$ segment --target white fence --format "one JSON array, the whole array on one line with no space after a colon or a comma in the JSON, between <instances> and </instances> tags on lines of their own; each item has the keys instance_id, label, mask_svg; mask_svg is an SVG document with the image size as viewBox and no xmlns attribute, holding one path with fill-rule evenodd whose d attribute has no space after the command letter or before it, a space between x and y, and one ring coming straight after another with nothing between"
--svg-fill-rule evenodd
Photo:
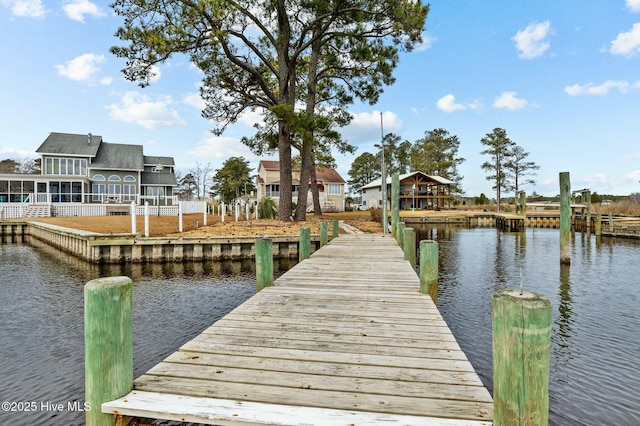
<instances>
[{"instance_id":1,"label":"white fence","mask_svg":"<svg viewBox=\"0 0 640 426\"><path fill-rule=\"evenodd\" d=\"M105 216L109 214L109 209L117 205L113 204L93 204L71 203L51 203L51 214L56 217L87 216ZM0 220L5 219L11 219L25 217L28 207L27 203L13 204L8 203L0 206ZM156 216L177 216L179 213L179 205L163 205L159 206L149 204L149 214ZM181 201L182 213L185 214L206 212L206 202L202 201ZM136 204L136 215L144 215L145 206ZM116 206L130 206L130 204L123 203Z\"/></svg>"}]
</instances>

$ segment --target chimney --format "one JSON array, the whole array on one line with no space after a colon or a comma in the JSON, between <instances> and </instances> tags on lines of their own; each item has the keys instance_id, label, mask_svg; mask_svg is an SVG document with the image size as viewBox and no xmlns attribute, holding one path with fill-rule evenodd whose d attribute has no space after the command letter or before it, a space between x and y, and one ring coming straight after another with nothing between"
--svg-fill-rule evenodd
<instances>
[{"instance_id":1,"label":"chimney","mask_svg":"<svg viewBox=\"0 0 640 426\"><path fill-rule=\"evenodd\" d=\"M88 133L88 145L92 145L92 134L90 133Z\"/></svg>"}]
</instances>

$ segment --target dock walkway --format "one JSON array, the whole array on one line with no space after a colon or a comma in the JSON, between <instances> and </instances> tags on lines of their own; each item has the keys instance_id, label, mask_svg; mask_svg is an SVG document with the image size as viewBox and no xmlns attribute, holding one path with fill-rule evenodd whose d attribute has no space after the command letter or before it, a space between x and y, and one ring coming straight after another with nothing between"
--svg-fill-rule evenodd
<instances>
[{"instance_id":1,"label":"dock walkway","mask_svg":"<svg viewBox=\"0 0 640 426\"><path fill-rule=\"evenodd\" d=\"M122 415L221 425L273 424L278 425L491 425L493 406L492 399L428 295L419 294L419 279L391 236L360 234L339 237L281 276L274 285L263 290L220 320L134 382L134 391L121 399L103 404L102 411Z\"/></svg>"}]
</instances>

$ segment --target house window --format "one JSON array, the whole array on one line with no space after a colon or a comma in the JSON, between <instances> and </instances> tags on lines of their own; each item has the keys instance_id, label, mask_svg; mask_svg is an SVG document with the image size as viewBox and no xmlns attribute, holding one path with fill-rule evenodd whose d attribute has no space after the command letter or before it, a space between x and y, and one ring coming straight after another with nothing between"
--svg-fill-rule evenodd
<instances>
[{"instance_id":1,"label":"house window","mask_svg":"<svg viewBox=\"0 0 640 426\"><path fill-rule=\"evenodd\" d=\"M341 195L341 185L339 184L329 184L328 187L328 194L331 195Z\"/></svg>"},{"instance_id":2,"label":"house window","mask_svg":"<svg viewBox=\"0 0 640 426\"><path fill-rule=\"evenodd\" d=\"M269 197L279 197L279 184L270 184L266 185L266 196Z\"/></svg>"},{"instance_id":3,"label":"house window","mask_svg":"<svg viewBox=\"0 0 640 426\"><path fill-rule=\"evenodd\" d=\"M136 197L135 198L136 192L136 187L135 185L131 185L125 184L126 185L122 185L123 191L123 200L126 201L134 201Z\"/></svg>"},{"instance_id":4,"label":"house window","mask_svg":"<svg viewBox=\"0 0 640 426\"><path fill-rule=\"evenodd\" d=\"M136 181L135 177L131 175L128 175L124 177L123 181L126 182L136 182Z\"/></svg>"},{"instance_id":5,"label":"house window","mask_svg":"<svg viewBox=\"0 0 640 426\"><path fill-rule=\"evenodd\" d=\"M92 187L92 200L95 201L102 201L105 193L105 184L93 184Z\"/></svg>"},{"instance_id":6,"label":"house window","mask_svg":"<svg viewBox=\"0 0 640 426\"><path fill-rule=\"evenodd\" d=\"M58 158L46 158L44 164L44 174L49 175L59 175L82 176L86 176L87 164L87 159Z\"/></svg>"},{"instance_id":7,"label":"house window","mask_svg":"<svg viewBox=\"0 0 640 426\"><path fill-rule=\"evenodd\" d=\"M116 175L112 175L110 176L109 176L108 180L114 182L120 182L121 180L122 179L118 176Z\"/></svg>"}]
</instances>

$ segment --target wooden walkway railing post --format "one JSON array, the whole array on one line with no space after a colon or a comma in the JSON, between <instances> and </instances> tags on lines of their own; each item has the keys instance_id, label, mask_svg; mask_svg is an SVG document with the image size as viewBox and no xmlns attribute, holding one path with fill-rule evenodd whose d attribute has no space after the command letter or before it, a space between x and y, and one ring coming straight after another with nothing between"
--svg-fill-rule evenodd
<instances>
[{"instance_id":1,"label":"wooden walkway railing post","mask_svg":"<svg viewBox=\"0 0 640 426\"><path fill-rule=\"evenodd\" d=\"M322 247L328 243L328 223L326 222L321 222L320 225L320 246Z\"/></svg>"},{"instance_id":2,"label":"wooden walkway railing post","mask_svg":"<svg viewBox=\"0 0 640 426\"><path fill-rule=\"evenodd\" d=\"M255 245L256 269L256 291L258 292L265 288L265 287L272 286L274 281L272 245L272 240L267 238L261 238L256 240Z\"/></svg>"},{"instance_id":3,"label":"wooden walkway railing post","mask_svg":"<svg viewBox=\"0 0 640 426\"><path fill-rule=\"evenodd\" d=\"M399 221L399 174L395 173L392 177L392 193L391 197L392 219L391 224L392 232L392 236L396 238L397 229L397 225Z\"/></svg>"},{"instance_id":4,"label":"wooden walkway railing post","mask_svg":"<svg viewBox=\"0 0 640 426\"><path fill-rule=\"evenodd\" d=\"M492 301L493 345L493 371L494 425L535 425L546 426L548 422L549 400L549 381L552 305L550 301L542 295L522 290L504 290L494 294Z\"/></svg>"},{"instance_id":5,"label":"wooden walkway railing post","mask_svg":"<svg viewBox=\"0 0 640 426\"><path fill-rule=\"evenodd\" d=\"M132 280L127 277L119 276L93 280L87 283L84 288L85 378L85 400L89 407L85 416L87 426L110 426L114 424L114 415L101 413L101 404L122 397L131 391L133 387L132 288Z\"/></svg>"},{"instance_id":6,"label":"wooden walkway railing post","mask_svg":"<svg viewBox=\"0 0 640 426\"><path fill-rule=\"evenodd\" d=\"M416 265L416 236L415 229L411 227L404 228L403 247L404 255L404 259L410 262L411 266L415 269Z\"/></svg>"},{"instance_id":7,"label":"wooden walkway railing post","mask_svg":"<svg viewBox=\"0 0 640 426\"><path fill-rule=\"evenodd\" d=\"M404 247L404 235L405 225L403 222L399 222L396 237L397 244L402 248Z\"/></svg>"},{"instance_id":8,"label":"wooden walkway railing post","mask_svg":"<svg viewBox=\"0 0 640 426\"><path fill-rule=\"evenodd\" d=\"M310 257L310 253L311 249L310 244L310 227L301 227L299 233L300 237L299 244L299 260L300 262Z\"/></svg>"},{"instance_id":9,"label":"wooden walkway railing post","mask_svg":"<svg viewBox=\"0 0 640 426\"><path fill-rule=\"evenodd\" d=\"M439 247L437 242L432 240L424 240L420 242L420 289L421 293L430 295L433 301L437 306L438 288L438 281L439 269L438 265L439 253Z\"/></svg>"}]
</instances>

